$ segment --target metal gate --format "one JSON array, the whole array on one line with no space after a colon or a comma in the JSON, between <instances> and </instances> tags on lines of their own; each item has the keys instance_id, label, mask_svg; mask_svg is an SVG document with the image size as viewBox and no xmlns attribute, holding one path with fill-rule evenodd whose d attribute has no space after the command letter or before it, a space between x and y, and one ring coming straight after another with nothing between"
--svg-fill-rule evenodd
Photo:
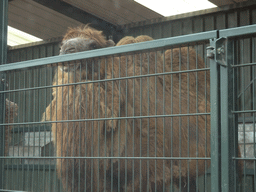
<instances>
[{"instance_id":1,"label":"metal gate","mask_svg":"<svg viewBox=\"0 0 256 192\"><path fill-rule=\"evenodd\" d=\"M2 80L3 88L0 92L4 99L0 113L1 125L1 145L0 158L1 182L0 190L40 191L253 191L255 182L255 122L254 90L255 40L253 36L256 26L253 26L201 33L120 46L9 64L0 66L0 71L7 77ZM75 68L75 72L70 72Z\"/></svg>"}]
</instances>

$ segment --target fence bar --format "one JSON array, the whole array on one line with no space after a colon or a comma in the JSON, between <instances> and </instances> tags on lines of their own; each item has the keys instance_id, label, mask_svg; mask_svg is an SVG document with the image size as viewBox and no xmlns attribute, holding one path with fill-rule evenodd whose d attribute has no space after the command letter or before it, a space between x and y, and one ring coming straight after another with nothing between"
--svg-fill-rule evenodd
<instances>
[{"instance_id":1,"label":"fence bar","mask_svg":"<svg viewBox=\"0 0 256 192\"><path fill-rule=\"evenodd\" d=\"M235 144L234 146L235 138L235 129L234 124L235 120L232 115L233 103L233 93L234 89L233 84L233 70L231 66L233 63L232 51L233 49L233 42L227 40L223 42L224 50L224 54L222 54L222 60L226 66L220 64L220 85L221 97L220 101L221 111L221 165L222 169L221 180L221 187L223 192L235 191L235 174L234 176L235 170L234 161L232 158L236 156L235 151Z\"/></svg>"},{"instance_id":2,"label":"fence bar","mask_svg":"<svg viewBox=\"0 0 256 192\"><path fill-rule=\"evenodd\" d=\"M256 29L256 25L255 24L253 25L244 26L233 28L219 30L219 36L222 37L230 37L228 38L232 37L241 36L250 35L250 36L255 33Z\"/></svg>"},{"instance_id":3,"label":"fence bar","mask_svg":"<svg viewBox=\"0 0 256 192\"><path fill-rule=\"evenodd\" d=\"M219 91L220 93L219 87L220 83L219 82L219 65L217 65L214 59L210 59L210 70L211 98L211 191L220 192L221 190L221 166L220 153L221 149L220 142L220 102ZM210 40L210 46L215 47L215 43L216 39L212 40Z\"/></svg>"},{"instance_id":4,"label":"fence bar","mask_svg":"<svg viewBox=\"0 0 256 192\"><path fill-rule=\"evenodd\" d=\"M166 38L163 39L144 42L138 44L134 44L119 46L112 47L100 49L74 53L72 54L62 55L45 58L38 59L8 64L0 68L0 72L4 71L22 69L26 68L31 67L41 66L50 64L76 60L85 59L96 57L105 57L111 55L119 55L136 52L143 51L155 50L170 46L175 46L182 44L192 44L196 42L202 42L207 40L216 36L216 30L205 32L195 34L185 35L176 37Z\"/></svg>"},{"instance_id":5,"label":"fence bar","mask_svg":"<svg viewBox=\"0 0 256 192\"><path fill-rule=\"evenodd\" d=\"M7 36L8 8L8 0L3 0L1 1L0 2L0 25L1 29L0 36L0 65L5 64L7 61ZM5 107L5 100L4 95L6 94L0 94L0 122L1 124L4 123ZM0 124L0 156L4 156L4 142L5 144L4 137L4 126L1 126ZM0 159L0 189L3 189L4 187L4 159ZM2 80L0 83L0 91L3 91L4 89L4 85ZM5 79L4 73L3 72L0 76L1 79Z\"/></svg>"}]
</instances>

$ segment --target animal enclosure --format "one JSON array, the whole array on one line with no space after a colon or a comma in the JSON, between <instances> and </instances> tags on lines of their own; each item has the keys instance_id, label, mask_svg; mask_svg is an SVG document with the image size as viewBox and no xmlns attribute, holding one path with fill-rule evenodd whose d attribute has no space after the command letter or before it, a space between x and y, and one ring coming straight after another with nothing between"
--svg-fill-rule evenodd
<instances>
[{"instance_id":1,"label":"animal enclosure","mask_svg":"<svg viewBox=\"0 0 256 192\"><path fill-rule=\"evenodd\" d=\"M1 188L7 190L40 191L217 191L221 186L223 191L233 189L232 191L254 191L252 187L255 183L255 120L254 91L255 39L250 33L256 30L256 26L227 30L213 31L164 39L147 41L136 38L137 44L128 45L129 38L123 39L117 46L4 65L0 66L0 71L5 73L4 88L0 93L5 98L17 104L17 117L7 118L11 114L2 109L1 147ZM244 76L246 70L251 72L251 76ZM3 103L3 109L8 109L9 105Z\"/></svg>"}]
</instances>

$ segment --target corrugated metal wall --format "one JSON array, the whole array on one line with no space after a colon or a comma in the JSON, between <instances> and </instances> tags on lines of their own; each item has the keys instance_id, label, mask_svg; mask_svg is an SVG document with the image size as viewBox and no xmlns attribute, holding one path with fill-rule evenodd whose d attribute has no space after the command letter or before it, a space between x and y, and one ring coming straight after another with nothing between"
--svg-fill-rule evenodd
<instances>
[{"instance_id":1,"label":"corrugated metal wall","mask_svg":"<svg viewBox=\"0 0 256 192\"><path fill-rule=\"evenodd\" d=\"M25 45L14 47L9 50L8 51L8 57L7 62L10 63L35 59L41 58L58 55L59 53L59 44L60 40L58 41L59 40L45 43L40 43L36 45L32 44Z\"/></svg>"},{"instance_id":2,"label":"corrugated metal wall","mask_svg":"<svg viewBox=\"0 0 256 192\"><path fill-rule=\"evenodd\" d=\"M207 14L188 17L189 18L171 19L176 17L171 17L167 19L169 21L158 21L156 22L152 21L146 22L146 25L142 23L131 24L126 26L125 35L137 36L143 34L148 35L156 39L177 36L206 31L218 29L223 29L242 26L248 25L256 23L256 6L253 5L248 7L243 7L219 12L215 12Z\"/></svg>"},{"instance_id":3,"label":"corrugated metal wall","mask_svg":"<svg viewBox=\"0 0 256 192\"><path fill-rule=\"evenodd\" d=\"M124 26L123 36L131 35L132 36L144 35L148 35L156 39L176 36L218 29L223 29L242 26L248 25L256 23L256 5L245 6L247 7L234 8L225 10L221 9L222 11L199 15L193 16L177 19L172 19L176 17L165 18L165 21L157 20L159 21L149 21L137 23L132 24ZM8 63L16 62L21 61L39 58L51 56L58 55L59 51L59 45L60 39L56 41L50 41L44 44L34 45L35 46L27 45L19 46L11 48L8 52Z\"/></svg>"}]
</instances>

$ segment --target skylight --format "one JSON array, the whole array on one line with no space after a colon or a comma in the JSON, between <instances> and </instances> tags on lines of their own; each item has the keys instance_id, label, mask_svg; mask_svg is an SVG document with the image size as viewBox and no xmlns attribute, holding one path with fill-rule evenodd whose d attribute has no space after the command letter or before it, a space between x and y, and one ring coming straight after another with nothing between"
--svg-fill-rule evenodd
<instances>
[{"instance_id":1,"label":"skylight","mask_svg":"<svg viewBox=\"0 0 256 192\"><path fill-rule=\"evenodd\" d=\"M43 40L34 36L19 30L9 26L8 27L7 44L10 46L14 46L23 44L35 42L40 41L42 41Z\"/></svg>"},{"instance_id":2,"label":"skylight","mask_svg":"<svg viewBox=\"0 0 256 192\"><path fill-rule=\"evenodd\" d=\"M190 0L146 0L134 0L137 2L160 14L164 16L171 16L179 14L185 13L202 10L211 8L218 7L207 0L198 0L194 1Z\"/></svg>"}]
</instances>

